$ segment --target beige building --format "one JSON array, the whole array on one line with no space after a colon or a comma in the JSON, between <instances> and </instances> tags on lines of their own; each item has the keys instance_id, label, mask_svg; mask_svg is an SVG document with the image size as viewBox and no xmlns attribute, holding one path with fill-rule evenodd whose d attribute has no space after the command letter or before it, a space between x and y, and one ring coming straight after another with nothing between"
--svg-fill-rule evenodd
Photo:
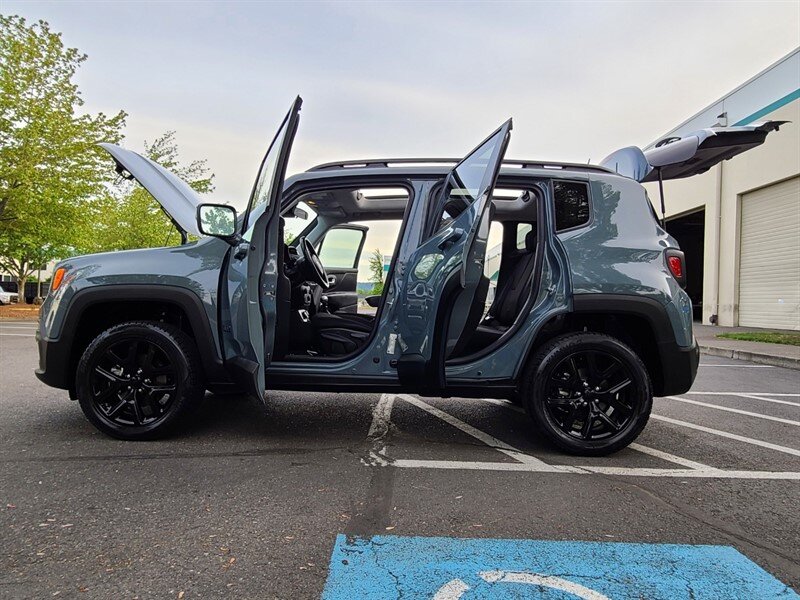
<instances>
[{"instance_id":1,"label":"beige building","mask_svg":"<svg viewBox=\"0 0 800 600\"><path fill-rule=\"evenodd\" d=\"M800 330L800 52L799 48L682 124L661 136L658 140L717 125L745 125L767 120L790 122L768 136L763 145L721 163L702 175L665 182L667 230L677 238L686 255L689 293L695 306L695 319L724 326L743 326ZM658 184L647 184L649 196L659 212Z\"/></svg>"}]
</instances>

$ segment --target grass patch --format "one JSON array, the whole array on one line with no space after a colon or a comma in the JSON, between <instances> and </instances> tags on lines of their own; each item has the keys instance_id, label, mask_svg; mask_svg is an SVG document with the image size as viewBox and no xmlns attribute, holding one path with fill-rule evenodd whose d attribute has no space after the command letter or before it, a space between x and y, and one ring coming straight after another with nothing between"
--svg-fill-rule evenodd
<instances>
[{"instance_id":1,"label":"grass patch","mask_svg":"<svg viewBox=\"0 0 800 600\"><path fill-rule=\"evenodd\" d=\"M800 333L759 332L738 332L736 333L727 333L719 334L715 337L721 338L748 341L800 346Z\"/></svg>"}]
</instances>

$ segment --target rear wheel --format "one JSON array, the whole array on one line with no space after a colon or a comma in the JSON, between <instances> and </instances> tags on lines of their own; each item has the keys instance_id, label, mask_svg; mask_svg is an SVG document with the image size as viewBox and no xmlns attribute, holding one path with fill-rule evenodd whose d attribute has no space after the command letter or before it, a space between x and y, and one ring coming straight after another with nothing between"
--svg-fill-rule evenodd
<instances>
[{"instance_id":1,"label":"rear wheel","mask_svg":"<svg viewBox=\"0 0 800 600\"><path fill-rule=\"evenodd\" d=\"M646 424L652 407L652 388L648 372L641 360L628 346L608 335L593 333L574 333L555 338L546 343L534 356L526 376L522 390L523 403L539 430L559 448L573 454L592 456L611 454L627 446L639 435Z\"/></svg>"},{"instance_id":2,"label":"rear wheel","mask_svg":"<svg viewBox=\"0 0 800 600\"><path fill-rule=\"evenodd\" d=\"M153 322L131 322L114 326L102 333L90 343L79 362L76 375L76 387L79 403L88 420L104 433L116 438L130 440L154 439L170 432L187 408L202 397L201 370L199 357L194 343L185 333L168 324Z\"/></svg>"}]
</instances>

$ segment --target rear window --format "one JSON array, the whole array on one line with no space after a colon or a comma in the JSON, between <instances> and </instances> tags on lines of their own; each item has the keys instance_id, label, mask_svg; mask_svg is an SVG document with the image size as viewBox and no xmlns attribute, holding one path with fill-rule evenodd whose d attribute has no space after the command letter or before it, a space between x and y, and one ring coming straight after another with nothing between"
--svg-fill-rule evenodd
<instances>
[{"instance_id":1,"label":"rear window","mask_svg":"<svg viewBox=\"0 0 800 600\"><path fill-rule=\"evenodd\" d=\"M560 181L553 181L556 221L556 230L561 231L581 226L589 222L590 213L589 206L589 196L588 185L582 182Z\"/></svg>"}]
</instances>

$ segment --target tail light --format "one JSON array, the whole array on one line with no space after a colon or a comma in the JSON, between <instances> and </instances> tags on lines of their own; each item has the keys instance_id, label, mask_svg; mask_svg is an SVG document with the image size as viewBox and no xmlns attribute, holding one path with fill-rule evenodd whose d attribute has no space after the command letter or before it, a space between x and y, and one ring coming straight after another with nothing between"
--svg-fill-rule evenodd
<instances>
[{"instance_id":1,"label":"tail light","mask_svg":"<svg viewBox=\"0 0 800 600\"><path fill-rule=\"evenodd\" d=\"M667 249L665 252L666 263L669 271L682 288L686 288L686 277L685 256L682 251L675 249Z\"/></svg>"}]
</instances>

